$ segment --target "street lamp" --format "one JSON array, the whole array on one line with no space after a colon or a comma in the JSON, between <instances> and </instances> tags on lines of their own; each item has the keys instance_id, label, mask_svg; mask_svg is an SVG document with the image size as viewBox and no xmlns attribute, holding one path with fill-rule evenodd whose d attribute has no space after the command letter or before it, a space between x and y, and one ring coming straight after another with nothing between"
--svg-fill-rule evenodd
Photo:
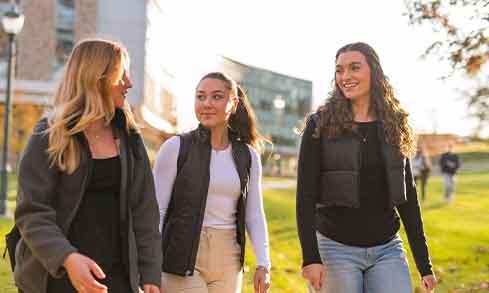
<instances>
[{"instance_id":1,"label":"street lamp","mask_svg":"<svg viewBox=\"0 0 489 293\"><path fill-rule=\"evenodd\" d=\"M5 12L2 18L2 26L8 37L9 48L8 53L8 60L7 77L4 113L4 133L2 156L2 160L0 182L0 215L5 215L7 210L8 172L7 167L9 140L9 128L11 104L11 98L13 95L13 91L12 82L14 78L15 56L15 45L14 38L22 29L24 22L24 16L18 9L16 4L12 2L12 10Z\"/></svg>"},{"instance_id":2,"label":"street lamp","mask_svg":"<svg viewBox=\"0 0 489 293\"><path fill-rule=\"evenodd\" d=\"M276 95L273 101L273 104L276 111L275 110L276 116L276 128L277 137L281 137L284 132L282 129L283 125L283 121L284 109L286 105L286 102L284 98L280 95ZM274 156L275 163L277 168L276 171L277 172L275 175L281 176L282 172L282 168L281 157L279 153L280 152L279 147L280 142L277 145L277 152Z\"/></svg>"},{"instance_id":3,"label":"street lamp","mask_svg":"<svg viewBox=\"0 0 489 293\"><path fill-rule=\"evenodd\" d=\"M273 103L274 103L274 107L278 110L281 110L285 108L285 101L281 95L277 95L274 100Z\"/></svg>"}]
</instances>

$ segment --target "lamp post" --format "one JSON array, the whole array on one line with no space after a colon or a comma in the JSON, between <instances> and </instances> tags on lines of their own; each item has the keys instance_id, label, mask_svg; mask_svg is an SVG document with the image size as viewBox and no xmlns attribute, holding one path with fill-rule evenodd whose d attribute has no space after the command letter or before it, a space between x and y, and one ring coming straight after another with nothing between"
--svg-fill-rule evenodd
<instances>
[{"instance_id":1,"label":"lamp post","mask_svg":"<svg viewBox=\"0 0 489 293\"><path fill-rule=\"evenodd\" d=\"M282 129L283 125L283 115L284 109L286 105L285 99L280 95L278 95L274 98L273 103L274 107L276 111L276 128L277 126L276 132L280 138L281 135L279 134L283 133ZM275 161L277 168L277 172L275 175L281 176L282 172L282 168L281 159L278 143L277 146L277 150L278 152L273 157Z\"/></svg>"},{"instance_id":2,"label":"lamp post","mask_svg":"<svg viewBox=\"0 0 489 293\"><path fill-rule=\"evenodd\" d=\"M14 40L16 35L21 31L24 23L24 16L18 9L17 5L12 1L12 9L3 14L2 21L2 25L5 32L7 33L9 46L8 51L8 61L7 76L4 107L4 131L2 156L0 180L0 215L5 215L7 210L8 172L7 167L9 140L9 128L11 104L11 99L13 95L13 91L12 82L14 78L15 56L15 44Z\"/></svg>"},{"instance_id":3,"label":"lamp post","mask_svg":"<svg viewBox=\"0 0 489 293\"><path fill-rule=\"evenodd\" d=\"M273 101L274 108L276 109L277 117L277 126L280 127L282 126L282 122L281 120L284 108L286 103L284 99L281 95L277 95Z\"/></svg>"}]
</instances>

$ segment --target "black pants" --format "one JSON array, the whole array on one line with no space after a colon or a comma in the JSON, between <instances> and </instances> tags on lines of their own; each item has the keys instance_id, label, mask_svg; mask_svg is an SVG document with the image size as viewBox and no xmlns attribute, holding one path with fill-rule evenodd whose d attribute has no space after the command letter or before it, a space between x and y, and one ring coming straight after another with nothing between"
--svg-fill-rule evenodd
<instances>
[{"instance_id":1,"label":"black pants","mask_svg":"<svg viewBox=\"0 0 489 293\"><path fill-rule=\"evenodd\" d=\"M420 190L422 202L423 201L426 199L426 188L427 182L429 175L429 173L425 173L423 172L418 176L416 176L414 177L416 184L420 183L421 190Z\"/></svg>"},{"instance_id":2,"label":"black pants","mask_svg":"<svg viewBox=\"0 0 489 293\"><path fill-rule=\"evenodd\" d=\"M106 272L106 278L98 281L108 287L108 292L121 293L134 293L131 289L130 284L129 277L122 268L122 265L115 267L108 272ZM58 279L53 278L49 276L47 293L75 293L77 292L71 283L66 273L62 278Z\"/></svg>"}]
</instances>

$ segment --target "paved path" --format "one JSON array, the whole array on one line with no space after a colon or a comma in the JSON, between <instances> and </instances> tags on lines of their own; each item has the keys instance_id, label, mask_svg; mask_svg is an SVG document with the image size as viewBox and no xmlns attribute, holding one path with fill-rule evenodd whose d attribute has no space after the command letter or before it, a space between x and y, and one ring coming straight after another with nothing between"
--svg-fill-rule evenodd
<instances>
[{"instance_id":1,"label":"paved path","mask_svg":"<svg viewBox=\"0 0 489 293\"><path fill-rule=\"evenodd\" d=\"M280 180L274 181L270 180L270 181L267 180L263 181L262 186L264 190L269 189L284 189L295 188L296 186L296 180L294 179L290 179L292 180Z\"/></svg>"}]
</instances>

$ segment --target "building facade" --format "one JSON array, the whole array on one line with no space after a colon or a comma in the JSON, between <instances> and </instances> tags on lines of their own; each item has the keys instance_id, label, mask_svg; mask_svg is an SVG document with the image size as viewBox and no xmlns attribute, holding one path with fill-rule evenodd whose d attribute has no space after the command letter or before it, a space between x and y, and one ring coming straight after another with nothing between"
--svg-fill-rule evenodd
<instances>
[{"instance_id":1,"label":"building facade","mask_svg":"<svg viewBox=\"0 0 489 293\"><path fill-rule=\"evenodd\" d=\"M303 126L305 116L311 111L312 103L312 81L286 75L269 70L244 64L228 58L223 58L219 69L231 75L246 91L257 117L259 129L263 135L270 138L274 146L267 145L266 152L263 157L264 173L281 176L295 176L297 166L297 156L300 138L299 134Z\"/></svg>"},{"instance_id":2,"label":"building facade","mask_svg":"<svg viewBox=\"0 0 489 293\"><path fill-rule=\"evenodd\" d=\"M130 76L134 87L129 91L128 99L139 122L143 127L143 134L153 155L163 140L176 131L176 99L173 88L174 77L169 69L164 66L165 59L149 52L155 52L160 45L161 34L155 28L167 19L159 0L30 0L16 0L25 16L24 27L16 38L17 50L16 58L12 120L10 133L12 137L9 157L14 166L35 123L49 105L61 76L65 62L74 45L81 39L93 37L106 38L124 43L131 57ZM0 89L1 115L5 98L5 91L7 60L7 35L0 30ZM10 9L12 1L0 0L0 14ZM1 117L0 125L4 123Z\"/></svg>"}]
</instances>

